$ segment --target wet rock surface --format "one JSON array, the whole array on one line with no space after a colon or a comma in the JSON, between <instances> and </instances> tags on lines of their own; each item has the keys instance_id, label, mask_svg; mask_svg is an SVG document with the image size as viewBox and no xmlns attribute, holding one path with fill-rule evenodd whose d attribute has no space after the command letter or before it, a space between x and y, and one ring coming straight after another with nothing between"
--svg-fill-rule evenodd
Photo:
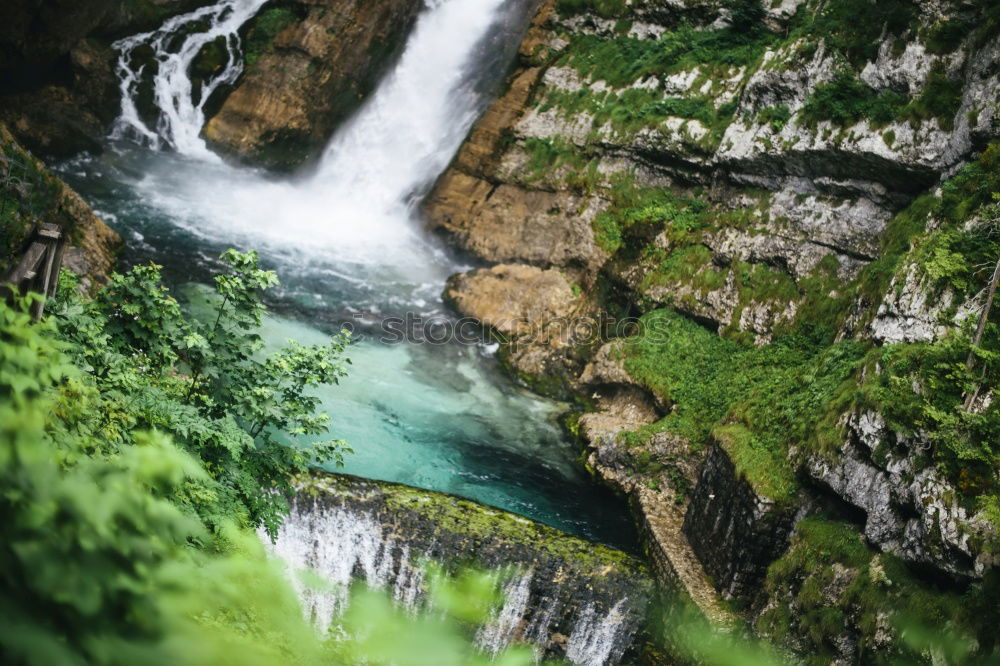
<instances>
[{"instance_id":1,"label":"wet rock surface","mask_svg":"<svg viewBox=\"0 0 1000 666\"><path fill-rule=\"evenodd\" d=\"M336 0L296 0L277 9L265 9L255 24L252 20L248 31L263 30L260 21L270 20L277 32L249 64L241 80L203 131L213 149L248 162L286 171L302 164L321 149L339 124L359 106L397 56L424 3L417 0L340 1Z\"/></svg>"}]
</instances>

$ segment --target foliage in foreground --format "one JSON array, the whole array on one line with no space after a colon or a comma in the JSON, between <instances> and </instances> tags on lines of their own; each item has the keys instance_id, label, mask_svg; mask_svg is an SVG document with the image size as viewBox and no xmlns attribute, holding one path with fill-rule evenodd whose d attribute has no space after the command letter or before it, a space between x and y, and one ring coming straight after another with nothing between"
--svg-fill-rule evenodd
<instances>
[{"instance_id":1,"label":"foliage in foreground","mask_svg":"<svg viewBox=\"0 0 1000 666\"><path fill-rule=\"evenodd\" d=\"M151 321L177 321L168 301L161 310L136 310L131 320L124 316L137 294L166 298L155 280L138 288L136 277L151 274L144 268L118 279L96 303L83 303L67 298L60 318L35 326L23 310L0 305L0 513L0 662L16 664L357 664L486 664L471 640L472 623L484 620L493 603L482 577L470 574L453 581L439 579L428 591L429 612L416 618L395 608L380 594L358 590L333 639L319 636L304 618L293 591L279 568L267 559L258 537L246 528L248 512L211 457L195 457L207 450L191 444L190 431L165 418L163 425L144 420L150 409L148 392L158 400L180 402L185 390L200 401L210 394L194 377L170 371L153 358L174 358L171 346L156 346ZM231 397L229 403L211 402L211 408L235 410L220 419L253 424L245 403ZM68 331L78 336L88 329L108 336L87 349L58 339ZM227 392L238 390L234 372L252 362L248 357L218 376L203 358L198 366L215 379L228 378ZM116 304L125 330L110 336L102 310L106 302ZM517 650L501 655L498 663L509 665L534 663L530 651ZM267 454L268 439L249 440L240 454L248 458ZM117 345L131 334L132 370ZM222 430L207 415L199 425L212 435ZM143 366L164 371L143 382ZM172 426L183 435L175 440L160 425ZM257 373L265 372L268 361L252 361ZM188 416L194 419L206 406L194 406ZM220 307L218 321L228 319Z\"/></svg>"},{"instance_id":2,"label":"foliage in foreground","mask_svg":"<svg viewBox=\"0 0 1000 666\"><path fill-rule=\"evenodd\" d=\"M319 401L308 392L316 385L336 383L345 373L343 354L349 341L345 335L333 337L326 346L304 347L291 341L281 352L265 358L260 355L263 344L257 331L265 312L261 293L278 283L273 272L261 270L256 253L229 251L221 257L229 270L215 278L215 293L208 301L207 312L198 317L188 314L162 284L158 266L138 266L127 274L113 276L108 286L93 300L79 298L69 275L57 303L50 307L59 338L67 343L66 353L85 374L93 406L73 424L88 441L88 450L99 455L115 455L133 446L135 431L154 429L171 434L176 444L202 461L208 484L186 484L181 501L212 525L232 520L243 527L263 526L273 534L286 510L285 494L290 490L289 479L312 463L338 461L345 449L344 442L332 441L305 448L287 444L298 435L321 435L327 431L328 415L315 412Z\"/></svg>"},{"instance_id":3,"label":"foliage in foreground","mask_svg":"<svg viewBox=\"0 0 1000 666\"><path fill-rule=\"evenodd\" d=\"M477 651L472 635L496 605L495 579L468 573L454 580L429 575L427 612L412 616L375 591L355 590L349 609L330 636L319 636L305 620L287 579L265 556L259 539L248 529L250 510L221 469L276 445L258 425L262 413L275 416L268 424L292 430L311 413L303 393L294 413L259 409L264 402L242 402L238 389L249 376L263 382L283 367L286 386L299 386L294 362L260 361L251 356L252 345L238 349L214 342L245 340L259 320L259 301L238 285L260 286L272 280L257 270L254 255L228 255L234 272L220 280L214 320L207 326L181 316L151 268L120 277L95 302L83 302L64 292L52 319L35 326L25 312L0 304L0 504L5 519L0 525L0 660L8 664L396 664L400 666L501 664L507 666L535 663L530 649L517 647L491 660ZM778 656L736 638L715 635L710 628L676 613L660 628L671 635L677 648L706 664L779 664ZM235 460L213 458L212 439L196 439L221 432L220 420L251 438ZM154 410L147 397L187 406L197 429ZM257 391L259 400L275 396Z\"/></svg>"}]
</instances>

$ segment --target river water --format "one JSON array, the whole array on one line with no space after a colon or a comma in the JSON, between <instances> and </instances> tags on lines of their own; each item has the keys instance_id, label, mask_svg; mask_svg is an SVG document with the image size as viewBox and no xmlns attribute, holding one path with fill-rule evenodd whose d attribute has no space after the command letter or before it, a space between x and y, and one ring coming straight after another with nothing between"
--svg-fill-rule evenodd
<instances>
[{"instance_id":1,"label":"river water","mask_svg":"<svg viewBox=\"0 0 1000 666\"><path fill-rule=\"evenodd\" d=\"M209 281L225 248L258 249L266 266L277 271L283 285L272 294L264 338L273 346L290 338L317 344L346 324L354 327L360 340L350 349L351 377L319 395L333 419L331 436L347 440L356 453L348 456L343 472L457 494L545 522L570 533L631 549L635 538L623 503L594 483L581 468L576 445L566 439L556 421L567 406L534 396L515 385L500 369L492 346L380 341L380 325L388 316L446 323L451 317L439 298L448 275L468 268L422 230L418 204L444 169L503 78L535 3L531 0L428 0L400 59L369 100L333 137L317 166L293 179L279 179L254 169L229 165L212 153L199 138L205 112L194 100L186 69L202 44L225 35L232 59L219 75L220 86L240 75L238 27L258 10L264 0L225 0L193 14L209 29L181 41L164 38L192 19L179 17L159 31L120 41L123 113L103 155L80 157L61 166L62 174L127 241L125 264L156 261L171 284L181 288ZM134 103L139 81L146 75L127 56L137 46L153 47L161 64L153 82L160 117L154 124L140 118Z\"/></svg>"}]
</instances>

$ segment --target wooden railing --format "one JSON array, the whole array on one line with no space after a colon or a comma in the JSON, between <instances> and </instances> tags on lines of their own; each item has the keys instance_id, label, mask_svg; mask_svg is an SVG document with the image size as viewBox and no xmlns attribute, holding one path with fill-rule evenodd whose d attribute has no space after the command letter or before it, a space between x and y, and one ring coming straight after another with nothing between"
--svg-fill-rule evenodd
<instances>
[{"instance_id":1,"label":"wooden railing","mask_svg":"<svg viewBox=\"0 0 1000 666\"><path fill-rule=\"evenodd\" d=\"M27 247L16 266L5 276L0 287L8 299L17 294L23 295L29 292L34 292L49 298L55 295L65 247L65 238L59 227L55 224L41 223L36 226ZM44 301L37 301L31 305L31 312L36 320L41 318L44 308Z\"/></svg>"}]
</instances>

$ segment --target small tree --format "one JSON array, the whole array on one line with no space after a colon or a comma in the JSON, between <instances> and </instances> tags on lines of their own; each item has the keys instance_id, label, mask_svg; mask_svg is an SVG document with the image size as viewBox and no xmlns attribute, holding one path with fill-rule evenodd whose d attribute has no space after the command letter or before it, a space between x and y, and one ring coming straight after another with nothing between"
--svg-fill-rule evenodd
<instances>
[{"instance_id":1,"label":"small tree","mask_svg":"<svg viewBox=\"0 0 1000 666\"><path fill-rule=\"evenodd\" d=\"M967 394L963 407L967 412L973 407L982 387L982 382L986 374L987 351L981 348L982 340L988 324L1000 279L1000 256L998 256L992 272L992 276L986 288L986 295L966 362L966 367L970 374L974 372L977 360L982 360L984 365L981 375ZM1000 205L994 204L986 209L985 214L986 233L991 236L1000 233ZM994 200L1000 200L1000 195L994 194Z\"/></svg>"},{"instance_id":2,"label":"small tree","mask_svg":"<svg viewBox=\"0 0 1000 666\"><path fill-rule=\"evenodd\" d=\"M212 516L240 514L249 526L263 525L273 534L287 508L284 496L291 491L290 478L312 464L341 463L348 446L339 439L301 446L288 443L302 436L316 437L328 431L329 416L318 411L320 400L311 392L320 385L335 384L346 374L348 334L333 336L328 344L308 347L292 342L279 353L264 358L259 330L265 312L263 293L278 283L275 273L261 269L257 253L229 250L220 257L229 269L215 278L215 294L209 298L209 317L190 317L162 284L158 265L138 266L126 274L113 276L107 289L91 302L77 297L72 279L65 285L54 309L61 336L70 343L78 365L86 370L96 384L102 405L90 422L96 446L117 450L134 444L133 431L154 428L171 433L179 444L199 457L217 486L210 492L192 490L186 501L211 523L218 523Z\"/></svg>"}]
</instances>

